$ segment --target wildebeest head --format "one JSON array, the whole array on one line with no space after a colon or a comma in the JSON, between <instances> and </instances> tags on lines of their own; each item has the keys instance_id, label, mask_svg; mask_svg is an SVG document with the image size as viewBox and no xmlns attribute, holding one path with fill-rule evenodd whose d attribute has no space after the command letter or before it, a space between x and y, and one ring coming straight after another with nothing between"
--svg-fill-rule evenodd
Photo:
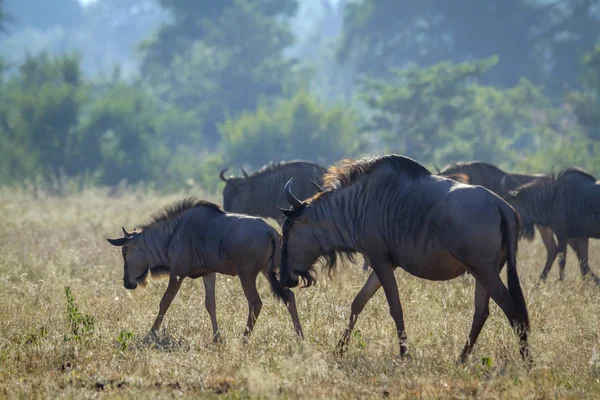
<instances>
[{"instance_id":1,"label":"wildebeest head","mask_svg":"<svg viewBox=\"0 0 600 400\"><path fill-rule=\"evenodd\" d=\"M533 220L531 219L527 205L527 192L521 189L510 190L504 197L504 200L508 202L517 212L520 218L520 237L529 241L533 240L535 233Z\"/></svg>"},{"instance_id":2,"label":"wildebeest head","mask_svg":"<svg viewBox=\"0 0 600 400\"><path fill-rule=\"evenodd\" d=\"M243 168L240 168L244 176L245 177L233 177L225 178L224 174L228 168L224 168L219 175L221 180L226 183L223 193L223 207L225 211L240 213L248 213L248 205L250 200L250 193L249 189L250 183L249 177Z\"/></svg>"},{"instance_id":3,"label":"wildebeest head","mask_svg":"<svg viewBox=\"0 0 600 400\"><path fill-rule=\"evenodd\" d=\"M123 281L125 289L136 289L138 283L145 287L147 282L150 265L147 252L140 242L140 235L138 232L128 233L123 227L124 238L112 239L107 239L108 242L114 246L121 247L124 264L124 272Z\"/></svg>"},{"instance_id":4,"label":"wildebeest head","mask_svg":"<svg viewBox=\"0 0 600 400\"><path fill-rule=\"evenodd\" d=\"M298 200L291 192L291 186L293 179L292 177L286 184L284 189L287 201L293 206L290 210L280 209L286 218L282 226L283 236L282 252L280 270L280 283L286 287L296 287L299 282L299 276L303 280L306 287L313 285L315 281L314 272L314 265L320 255L320 245L312 230L308 225L308 213L309 203ZM324 190L313 182L313 184L321 194ZM335 253L332 257L335 259Z\"/></svg>"}]
</instances>

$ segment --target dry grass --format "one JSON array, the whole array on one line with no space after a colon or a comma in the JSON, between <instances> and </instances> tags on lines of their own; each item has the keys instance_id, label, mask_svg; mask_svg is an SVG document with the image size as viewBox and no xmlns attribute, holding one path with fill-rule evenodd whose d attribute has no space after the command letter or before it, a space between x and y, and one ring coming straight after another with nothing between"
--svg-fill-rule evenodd
<instances>
[{"instance_id":1,"label":"dry grass","mask_svg":"<svg viewBox=\"0 0 600 400\"><path fill-rule=\"evenodd\" d=\"M226 343L213 346L209 319L204 307L202 281L187 280L164 321L166 345L151 348L143 340L152 323L167 282L158 281L130 293L122 287L122 262L120 253L103 239L119 235L121 225L131 228L174 199L140 192L121 193L118 198L109 198L106 191L94 190L64 198L34 198L24 191L0 191L2 240L0 244L0 397L19 398L42 397L59 398L107 396L111 398L224 396L233 398L278 397L328 398L337 397L364 398L600 398L600 301L599 288L581 281L574 257L569 253L566 283L556 282L556 269L547 284L539 285L537 279L545 253L539 241L521 246L519 268L532 320L531 346L536 365L528 372L518 358L517 341L497 306L492 305L491 318L485 326L470 362L463 367L455 364L469 330L473 308L473 283L470 277L443 283L418 280L399 270L397 275L413 361L398 363L393 325L383 293L378 293L361 316L347 356L334 355L335 344L346 325L351 300L367 277L357 265L338 271L332 281L322 273L316 288L297 291L298 306L307 341L297 341L287 311L270 296L265 280L258 278L264 306L251 342L245 347L241 342L247 307L237 278L218 276L217 298L218 318ZM94 317L94 332L76 341L69 332L64 285L71 287L79 311ZM591 249L592 269L600 270L600 246L594 242ZM129 347L123 350L117 339L121 331L134 333Z\"/></svg>"}]
</instances>

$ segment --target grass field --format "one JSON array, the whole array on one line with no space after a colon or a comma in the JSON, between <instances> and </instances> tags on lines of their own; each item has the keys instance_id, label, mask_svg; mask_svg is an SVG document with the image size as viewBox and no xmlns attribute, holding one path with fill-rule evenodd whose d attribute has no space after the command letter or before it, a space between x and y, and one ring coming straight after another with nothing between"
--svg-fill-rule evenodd
<instances>
[{"instance_id":1,"label":"grass field","mask_svg":"<svg viewBox=\"0 0 600 400\"><path fill-rule=\"evenodd\" d=\"M165 319L161 345L152 347L143 342L156 314L167 281L152 281L147 287L128 292L122 285L123 267L120 251L108 244L104 238L120 236L120 227L132 228L178 196L161 196L141 191L120 192L109 198L107 190L89 189L83 193L56 199L24 190L0 190L1 233L0 250L0 398L79 398L86 397L135 398L152 397L301 398L600 398L600 289L581 279L574 255L569 252L566 282L558 283L556 268L545 285L537 282L545 254L539 239L531 243L521 243L518 267L532 322L530 341L535 364L530 371L520 361L516 338L498 307L492 303L491 314L468 363L462 366L455 363L467 337L473 311L473 278L442 282L419 281L400 270L396 272L413 361L398 363L394 327L383 292L378 292L360 317L348 353L340 358L333 350L347 322L350 303L367 277L358 265L338 270L331 280L322 272L315 288L296 290L298 307L307 340L296 340L287 310L270 296L267 282L259 276L259 290L265 303L250 343L243 346L241 338L248 309L237 278L219 275L217 279L217 311L224 344L212 344L210 321L204 307L204 292L201 280L186 280ZM590 256L592 269L600 272L600 245L592 242ZM65 286L69 286L75 302L68 307Z\"/></svg>"}]
</instances>

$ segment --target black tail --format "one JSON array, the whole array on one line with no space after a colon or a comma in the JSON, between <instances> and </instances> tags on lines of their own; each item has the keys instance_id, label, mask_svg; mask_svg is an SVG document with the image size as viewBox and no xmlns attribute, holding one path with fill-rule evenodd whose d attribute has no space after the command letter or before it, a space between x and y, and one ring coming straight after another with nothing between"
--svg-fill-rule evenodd
<instances>
[{"instance_id":1,"label":"black tail","mask_svg":"<svg viewBox=\"0 0 600 400\"><path fill-rule=\"evenodd\" d=\"M506 209L501 209L501 227L503 244L506 244L507 254L507 275L508 287L511 298L516 308L520 314L520 320L523 325L522 329L529 331L530 325L526 303L521 287L517 271L516 258L518 247L518 236L520 228L520 223L518 215L511 207L508 213Z\"/></svg>"},{"instance_id":2,"label":"black tail","mask_svg":"<svg viewBox=\"0 0 600 400\"><path fill-rule=\"evenodd\" d=\"M273 294L281 300L285 300L286 294L285 288L280 284L277 275L281 258L281 238L279 234L275 233L271 239L272 248L271 263L269 271L269 281Z\"/></svg>"}]
</instances>

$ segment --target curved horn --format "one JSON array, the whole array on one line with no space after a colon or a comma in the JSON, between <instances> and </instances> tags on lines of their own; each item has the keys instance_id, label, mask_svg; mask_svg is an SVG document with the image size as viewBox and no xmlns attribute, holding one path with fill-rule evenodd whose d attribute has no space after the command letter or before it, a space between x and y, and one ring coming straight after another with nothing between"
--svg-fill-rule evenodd
<instances>
[{"instance_id":1,"label":"curved horn","mask_svg":"<svg viewBox=\"0 0 600 400\"><path fill-rule=\"evenodd\" d=\"M434 163L433 164L433 165L437 172L437 174L440 174L441 172L437 165Z\"/></svg>"},{"instance_id":2,"label":"curved horn","mask_svg":"<svg viewBox=\"0 0 600 400\"><path fill-rule=\"evenodd\" d=\"M122 226L122 230L125 238L130 238L134 235L131 233L127 232L125 228L123 227Z\"/></svg>"},{"instance_id":3,"label":"curved horn","mask_svg":"<svg viewBox=\"0 0 600 400\"><path fill-rule=\"evenodd\" d=\"M326 191L322 188L322 187L312 180L310 180L310 183L316 188L319 193L322 193Z\"/></svg>"},{"instance_id":4,"label":"curved horn","mask_svg":"<svg viewBox=\"0 0 600 400\"><path fill-rule=\"evenodd\" d=\"M506 194L508 191L506 187L506 179L507 175L505 175L500 182L500 187L503 194Z\"/></svg>"},{"instance_id":5,"label":"curved horn","mask_svg":"<svg viewBox=\"0 0 600 400\"><path fill-rule=\"evenodd\" d=\"M227 178L224 177L224 173L228 170L229 167L226 167L226 168L220 171L219 175L220 179L224 182L227 182Z\"/></svg>"},{"instance_id":6,"label":"curved horn","mask_svg":"<svg viewBox=\"0 0 600 400\"><path fill-rule=\"evenodd\" d=\"M291 192L291 186L293 179L294 178L290 178L290 179L286 184L284 187L284 191L288 202L292 207L295 211L303 207L303 203L294 196Z\"/></svg>"},{"instance_id":7,"label":"curved horn","mask_svg":"<svg viewBox=\"0 0 600 400\"><path fill-rule=\"evenodd\" d=\"M249 177L245 170L244 171L243 167L240 167L240 169L243 174L245 179L248 179Z\"/></svg>"}]
</instances>

